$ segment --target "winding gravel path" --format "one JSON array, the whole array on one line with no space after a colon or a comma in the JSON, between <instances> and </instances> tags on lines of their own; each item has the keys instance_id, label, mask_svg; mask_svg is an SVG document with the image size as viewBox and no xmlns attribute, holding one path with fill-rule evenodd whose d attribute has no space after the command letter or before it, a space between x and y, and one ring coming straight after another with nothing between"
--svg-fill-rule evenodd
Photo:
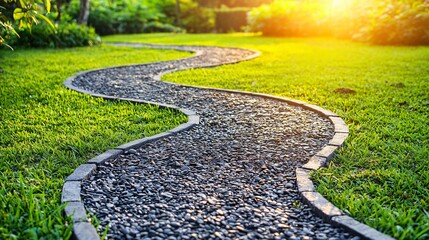
<instances>
[{"instance_id":1,"label":"winding gravel path","mask_svg":"<svg viewBox=\"0 0 429 240\"><path fill-rule=\"evenodd\" d=\"M159 73L182 69L212 66L235 62L255 56L255 52L250 50L212 47L176 47L172 49L199 52L195 57L166 62L113 68L89 72L77 76L72 83L75 87L96 93L117 97L139 99L173 105L195 111L200 117L200 123L188 130L148 143L137 149L132 149L98 167L88 180L83 181L81 195L86 209L101 220L100 234L108 227L107 238L112 239L346 239L357 238L326 223L315 215L310 208L301 202L296 185L295 169L304 164L333 137L333 125L313 112L288 105L283 102L249 95L188 87L158 81Z\"/></svg>"}]
</instances>

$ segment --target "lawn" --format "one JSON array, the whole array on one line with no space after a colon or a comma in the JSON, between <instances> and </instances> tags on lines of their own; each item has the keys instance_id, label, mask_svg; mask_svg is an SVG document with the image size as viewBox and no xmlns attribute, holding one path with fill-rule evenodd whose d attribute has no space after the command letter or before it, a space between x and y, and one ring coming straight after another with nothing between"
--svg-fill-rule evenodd
<instances>
[{"instance_id":1,"label":"lawn","mask_svg":"<svg viewBox=\"0 0 429 240\"><path fill-rule=\"evenodd\" d=\"M157 35L135 35L106 37L104 41L126 41L171 44L191 44L229 46L255 49L262 52L262 56L252 61L210 69L201 69L174 73L164 76L164 80L185 84L242 90L265 93L297 99L316 104L339 114L349 126L351 133L344 147L332 161L330 167L319 172L313 176L318 186L318 190L330 200L353 217L388 234L400 239L429 239L429 231L429 122L429 47L402 47L372 46L344 41L325 39L300 39L272 38L241 34L227 35L177 35L159 34ZM354 93L345 94L333 92L339 88L353 89Z\"/></svg>"},{"instance_id":2,"label":"lawn","mask_svg":"<svg viewBox=\"0 0 429 240\"><path fill-rule=\"evenodd\" d=\"M397 238L404 239L429 238L429 214L425 212L429 207L429 86L429 47L393 47L373 46L328 39L267 38L249 34L209 35L152 34L105 37L104 41L129 41L171 44L212 45L252 48L262 52L262 56L252 61L210 69L201 69L168 74L165 80L179 83L260 92L307 101L333 111L343 117L350 128L351 134L344 147L333 160L330 167L314 175L319 191L353 217ZM104 66L171 59L190 55L172 51L103 47L57 50L34 50L0 51L0 87L1 91L0 114L1 121L0 140L0 238L24 238L68 238L71 228L64 226L66 219L61 218L60 191L65 178L77 166L98 153L127 141L169 129L186 119L179 113L148 106L105 101L86 96L64 89L61 84L67 77L81 70ZM334 93L336 88L351 88L355 94Z\"/></svg>"},{"instance_id":3,"label":"lawn","mask_svg":"<svg viewBox=\"0 0 429 240\"><path fill-rule=\"evenodd\" d=\"M0 239L61 239L68 239L71 234L71 226L67 226L62 214L63 207L60 203L61 190L65 178L78 166L98 154L126 142L168 130L186 121L186 117L180 113L152 106L108 101L91 97L65 89L62 84L65 79L79 71L107 66L156 61L179 58L190 54L173 51L121 48L101 46L101 47L68 49L62 50L30 50L18 49L14 52L7 50L0 50L0 121Z\"/></svg>"}]
</instances>

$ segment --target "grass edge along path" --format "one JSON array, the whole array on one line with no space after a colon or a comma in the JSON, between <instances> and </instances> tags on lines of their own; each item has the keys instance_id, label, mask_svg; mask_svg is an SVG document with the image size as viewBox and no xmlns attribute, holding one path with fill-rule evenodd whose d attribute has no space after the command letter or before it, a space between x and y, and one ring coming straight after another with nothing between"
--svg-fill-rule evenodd
<instances>
[{"instance_id":1,"label":"grass edge along path","mask_svg":"<svg viewBox=\"0 0 429 240\"><path fill-rule=\"evenodd\" d=\"M134 49L121 47L102 46L90 48L79 48L55 50L43 49L17 49L13 52L5 50L0 51L0 61L2 70L0 74L0 117L1 121L0 132L0 239L68 239L71 235L70 219L63 219L63 207L60 203L61 191L65 178L79 165L109 148L113 148L123 143L171 129L187 120L186 116L176 111L148 105L109 101L84 95L65 88L62 81L80 71L109 66L177 59L191 54L167 50Z\"/></svg>"},{"instance_id":2,"label":"grass edge along path","mask_svg":"<svg viewBox=\"0 0 429 240\"><path fill-rule=\"evenodd\" d=\"M164 80L185 84L266 93L305 101L335 112L343 118L350 128L351 133L343 148L332 161L330 167L317 172L313 177L318 186L318 191L339 207L356 219L398 239L425 239L429 237L429 215L426 211L429 207L429 130L427 126L429 119L429 47L396 47L374 46L329 39L268 38L249 34L211 35L153 34L149 35L120 35L103 38L107 41L122 41L166 44L211 45L248 48L262 51L262 56L252 61L209 69L199 69L169 74L163 77Z\"/></svg>"}]
</instances>

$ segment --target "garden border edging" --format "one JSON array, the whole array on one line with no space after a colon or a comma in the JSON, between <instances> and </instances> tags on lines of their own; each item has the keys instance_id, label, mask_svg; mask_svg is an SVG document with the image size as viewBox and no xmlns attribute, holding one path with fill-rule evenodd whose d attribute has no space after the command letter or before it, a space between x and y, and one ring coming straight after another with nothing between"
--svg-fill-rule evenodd
<instances>
[{"instance_id":1,"label":"garden border edging","mask_svg":"<svg viewBox=\"0 0 429 240\"><path fill-rule=\"evenodd\" d=\"M364 239L375 240L390 240L394 238L380 232L348 216L317 192L310 177L311 172L327 166L337 150L341 148L349 134L349 129L341 117L334 113L321 107L297 100L265 94L234 90L204 87L199 87L168 82L170 84L196 88L254 96L280 101L318 113L321 116L330 120L334 126L334 136L325 147L313 156L309 160L305 165L296 169L296 178L298 190L304 202L308 204L314 211L326 221L336 226L342 227L346 230ZM73 225L73 237L78 240L91 239L101 239L95 228L88 220L86 210L80 196L81 188L81 181L90 177L92 173L98 166L106 161L114 158L127 151L141 146L146 143L160 139L191 128L199 123L199 116L192 110L180 108L176 106L148 101L126 98L120 98L96 93L79 88L72 85L72 81L77 77L86 73L95 71L125 67L136 65L146 65L154 63L145 63L94 69L86 71L80 72L70 77L63 83L65 87L75 91L108 100L126 101L136 103L156 105L163 108L171 108L183 112L188 118L188 122L184 123L173 129L153 136L135 140L121 145L113 149L108 150L76 168L72 174L67 177L63 187L61 202L68 203L64 211L66 215L72 217ZM131 43L111 43L112 45L134 47L146 47L162 49L172 49L182 51L186 51L175 46ZM261 55L260 51L250 50L255 53L243 59L217 65L212 65L201 67L206 68L236 63L252 59ZM164 71L155 76L153 79L161 81L161 77L168 73L184 70L187 69L171 69L173 70ZM203 51L194 51L195 55L174 60L193 58L203 54Z\"/></svg>"}]
</instances>

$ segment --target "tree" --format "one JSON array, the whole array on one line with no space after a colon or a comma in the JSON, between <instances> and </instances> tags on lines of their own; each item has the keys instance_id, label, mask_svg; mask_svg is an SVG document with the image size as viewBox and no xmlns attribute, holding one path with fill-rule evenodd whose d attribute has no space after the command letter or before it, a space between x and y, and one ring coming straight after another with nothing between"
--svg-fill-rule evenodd
<instances>
[{"instance_id":1,"label":"tree","mask_svg":"<svg viewBox=\"0 0 429 240\"><path fill-rule=\"evenodd\" d=\"M57 5L57 10L58 14L57 15L56 21L60 21L61 19L62 13L61 9L62 5L62 0L58 0L56 1Z\"/></svg>"},{"instance_id":2,"label":"tree","mask_svg":"<svg viewBox=\"0 0 429 240\"><path fill-rule=\"evenodd\" d=\"M89 24L88 23L89 12L90 6L90 0L80 0L80 12L78 20L78 24L85 25Z\"/></svg>"},{"instance_id":3,"label":"tree","mask_svg":"<svg viewBox=\"0 0 429 240\"><path fill-rule=\"evenodd\" d=\"M175 8L176 18L176 25L180 27L181 25L181 15L180 0L176 0Z\"/></svg>"}]
</instances>

